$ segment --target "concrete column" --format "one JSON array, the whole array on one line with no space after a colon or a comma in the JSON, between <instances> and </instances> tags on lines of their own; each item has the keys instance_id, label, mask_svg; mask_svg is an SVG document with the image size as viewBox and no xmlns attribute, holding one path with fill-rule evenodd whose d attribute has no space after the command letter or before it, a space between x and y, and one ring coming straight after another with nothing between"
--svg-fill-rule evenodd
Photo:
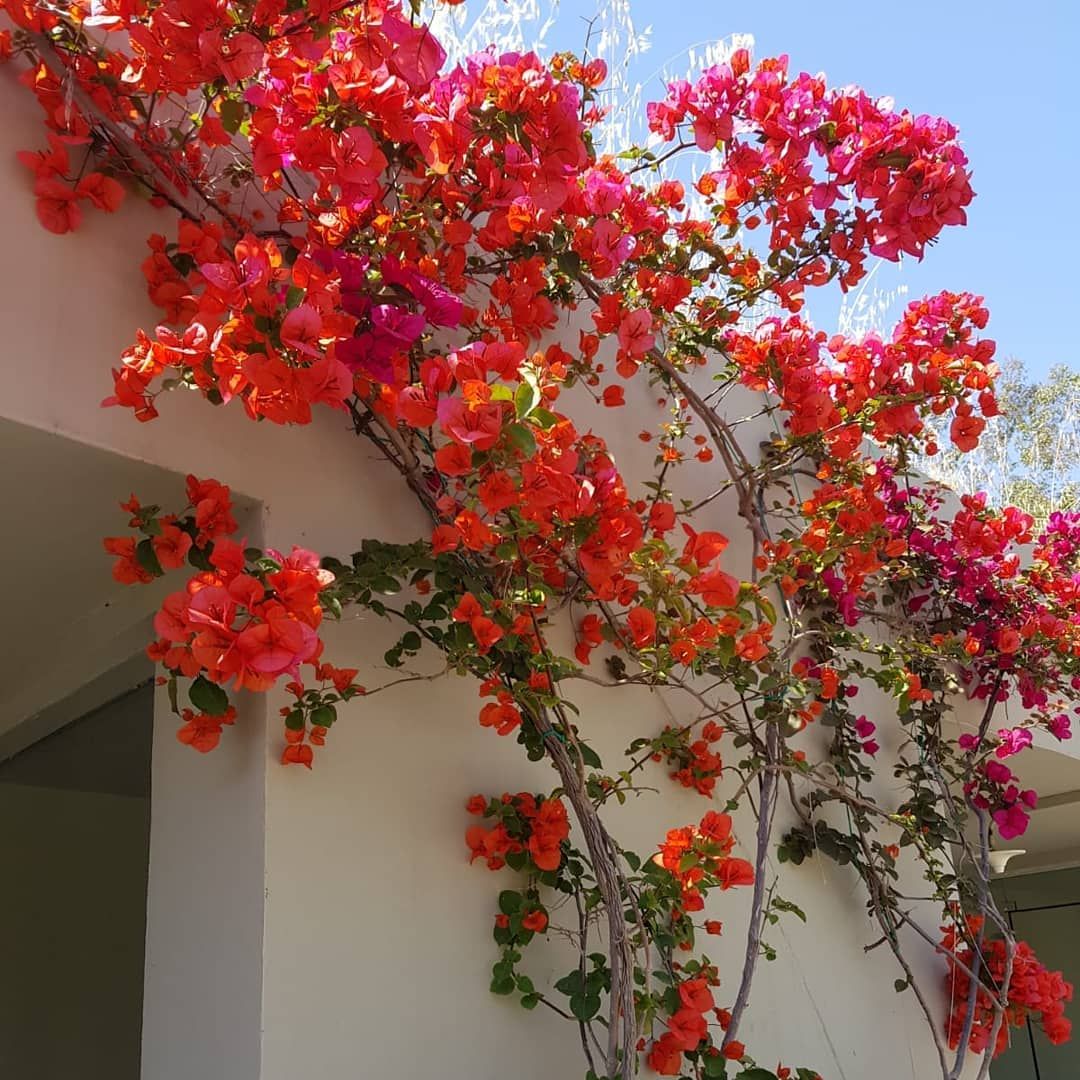
<instances>
[{"instance_id":1,"label":"concrete column","mask_svg":"<svg viewBox=\"0 0 1080 1080\"><path fill-rule=\"evenodd\" d=\"M253 696L242 702L235 727L226 730L218 749L202 756L179 744L174 736L178 723L161 688L155 702L142 1054L143 1080L259 1080L261 1070L266 742L266 700Z\"/></svg>"}]
</instances>

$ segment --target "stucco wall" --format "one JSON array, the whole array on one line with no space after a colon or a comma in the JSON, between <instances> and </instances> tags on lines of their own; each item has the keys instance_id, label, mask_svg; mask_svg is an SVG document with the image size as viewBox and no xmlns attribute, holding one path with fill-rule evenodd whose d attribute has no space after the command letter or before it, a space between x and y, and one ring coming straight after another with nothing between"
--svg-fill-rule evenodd
<instances>
[{"instance_id":1,"label":"stucco wall","mask_svg":"<svg viewBox=\"0 0 1080 1080\"><path fill-rule=\"evenodd\" d=\"M144 1075L150 1080L204 1076L211 1080L338 1080L345 1076L545 1080L582 1075L576 1032L540 1010L532 1015L489 995L490 931L500 877L465 862L463 801L471 792L550 788L555 780L545 765L529 765L514 744L478 727L475 687L462 681L405 686L346 709L313 773L276 766L280 745L276 722L277 695L250 705L220 751L205 760L176 744L163 700L156 724ZM262 504L263 539L272 546L302 543L324 552L347 553L366 535L411 540L427 527L393 475L333 415L302 431L250 424L238 409L215 410L192 397L172 395L149 426L96 404L111 389L108 372L137 325L153 325L138 269L146 233L169 227L165 216L134 206L113 220L92 213L78 236L53 238L34 221L29 182L13 162L13 150L41 143L37 118L27 98L0 129L0 186L9 256L3 271L7 324L0 367L0 415L169 469L214 476ZM896 973L884 950L862 955L874 935L853 877L815 859L785 876L781 892L807 910L809 926L787 921L770 933L782 956L758 974L744 1040L771 1066L774 1054L842 1080L926 1080L936 1065L912 998L892 991ZM667 706L645 691L584 689L577 699L600 749L613 754L635 736L664 726ZM616 811L623 834L649 851L670 827L701 816L705 803L670 789L659 770L651 778L664 792ZM328 635L328 658L362 667L364 681L377 686L388 630L371 616L350 616ZM727 996L733 996L747 895L733 890L714 913L730 928L716 950ZM627 409L610 416L623 469L631 474L652 455L634 436L647 423ZM716 502L712 526L738 537L731 503ZM736 542L725 565L745 576L749 551ZM539 985L551 974L541 945L529 967ZM930 972L937 960L913 942L916 970ZM5 101L18 101L8 72L0 72ZM636 408L659 416L640 387ZM717 475L698 472L703 489Z\"/></svg>"}]
</instances>

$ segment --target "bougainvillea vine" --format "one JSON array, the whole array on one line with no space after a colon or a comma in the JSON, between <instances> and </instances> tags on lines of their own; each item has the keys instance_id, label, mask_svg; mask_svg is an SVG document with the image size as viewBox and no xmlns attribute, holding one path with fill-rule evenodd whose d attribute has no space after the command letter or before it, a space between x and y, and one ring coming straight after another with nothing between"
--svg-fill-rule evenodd
<instances>
[{"instance_id":1,"label":"bougainvillea vine","mask_svg":"<svg viewBox=\"0 0 1080 1080\"><path fill-rule=\"evenodd\" d=\"M468 857L514 878L498 896L492 991L556 1011L577 1027L590 1078L629 1078L640 1066L668 1076L814 1079L814 1068L784 1066L738 1038L768 929L782 913L803 914L764 880L770 851L792 870L815 853L852 867L866 887L867 907L927 1020L945 1080L955 1080L973 1054L982 1079L1013 1025L1035 1014L1055 1042L1069 1036L1061 1006L1071 989L1016 940L989 893L988 845L1022 834L1038 795L1020 784L1010 763L1040 732L1067 739L1080 681L1080 515L1057 514L1045 525L972 494L957 503L913 473L915 455L935 453L941 416L957 449L973 449L996 413L994 350L981 297L949 291L908 304L892 334L851 339L815 331L803 310L807 290L863 281L869 259L921 258L973 199L967 159L954 126L739 50L647 107L650 145L600 157L592 136L605 114L601 60L490 49L450 66L418 3L213 0L2 0L12 26L0 44L44 110L43 146L21 154L42 226L59 234L137 194L163 210L142 268L161 325L134 333L103 403L154 421L167 391L186 390L270 424L308 424L332 409L381 452L431 519L430 532L407 545L368 537L348 556L256 549L240 538L225 484L191 476L182 509L123 503L132 532L106 540L117 580L132 585L186 569L189 578L161 604L149 654L163 666L184 743L205 753L237 719L237 692L284 690L282 761L310 767L347 702L371 692L324 655L323 626L351 605L404 625L384 657L391 668L431 654L478 685L477 722L556 768L554 791L469 798ZM622 768L601 761L572 691L584 682L649 688L689 702L690 719L631 734ZM723 803L638 855L617 841L608 814L657 765L683 787ZM940 1017L905 953L918 928L897 883L901 858L918 864L942 912L952 1012ZM656 454L649 477L624 474L601 421L643 393L660 400L667 419L641 432ZM734 887L752 891L743 970L725 981L700 944L724 929L705 901ZM581 961L551 986L536 986L521 964L565 915ZM744 445L735 400L774 427L766 446ZM738 857L730 811L752 801L758 825ZM890 803L875 800L869 783L881 768L902 782ZM975 701L981 722L965 730L952 715L960 697ZM745 569L727 551L735 527L753 550ZM779 801L789 800L797 824L774 836ZM674 166L693 154L704 162L691 186ZM569 617L575 641L565 656L554 628ZM997 707L1014 697L1024 710L1006 724ZM827 730L822 756L801 733ZM880 753L885 731L899 756Z\"/></svg>"}]
</instances>

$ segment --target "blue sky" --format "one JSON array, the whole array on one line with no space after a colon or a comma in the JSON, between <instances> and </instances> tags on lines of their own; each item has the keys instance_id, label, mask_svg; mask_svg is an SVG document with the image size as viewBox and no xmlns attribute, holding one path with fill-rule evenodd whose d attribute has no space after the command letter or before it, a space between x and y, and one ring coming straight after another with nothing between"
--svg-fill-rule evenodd
<instances>
[{"instance_id":1,"label":"blue sky","mask_svg":"<svg viewBox=\"0 0 1080 1080\"><path fill-rule=\"evenodd\" d=\"M668 59L675 73L685 69L684 50L692 44L738 32L754 35L756 56L789 54L792 70L824 71L832 84L857 83L874 95L892 95L898 106L947 117L958 126L973 168L976 194L967 227L948 229L922 262L880 268L874 282L885 290L904 282L911 298L946 289L984 294L992 315L987 333L998 341L999 357L1018 355L1035 374L1060 361L1080 369L1080 350L1070 327L1080 305L1080 233L1076 203L1080 193L1080 114L1074 89L1080 64L1080 0L983 0L911 0L901 3L773 1L767 4L733 4L715 0L630 0L636 27L652 26L652 47L633 70L635 80L646 81ZM598 0L562 0L549 45L580 50L583 39L582 15L595 13ZM836 302L827 300L812 307L824 329L835 329ZM645 84L650 100L663 94L660 80Z\"/></svg>"}]
</instances>

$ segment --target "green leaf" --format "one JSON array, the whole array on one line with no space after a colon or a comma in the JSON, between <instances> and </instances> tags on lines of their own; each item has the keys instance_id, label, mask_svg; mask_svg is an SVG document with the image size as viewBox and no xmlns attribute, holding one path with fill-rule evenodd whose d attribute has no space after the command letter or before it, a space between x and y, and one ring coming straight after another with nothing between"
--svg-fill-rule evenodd
<instances>
[{"instance_id":1,"label":"green leaf","mask_svg":"<svg viewBox=\"0 0 1080 1080\"><path fill-rule=\"evenodd\" d=\"M775 608L771 602L765 597L760 595L756 595L755 600L759 608L765 615L768 621L772 623L776 623L776 615Z\"/></svg>"},{"instance_id":2,"label":"green leaf","mask_svg":"<svg viewBox=\"0 0 1080 1080\"><path fill-rule=\"evenodd\" d=\"M759 1067L755 1067L744 1071L737 1074L735 1080L777 1080L776 1073Z\"/></svg>"},{"instance_id":3,"label":"green leaf","mask_svg":"<svg viewBox=\"0 0 1080 1080\"><path fill-rule=\"evenodd\" d=\"M200 712L212 716L219 716L224 715L229 705L228 695L224 689L200 675L192 684L189 690L189 698L194 707Z\"/></svg>"},{"instance_id":4,"label":"green leaf","mask_svg":"<svg viewBox=\"0 0 1080 1080\"><path fill-rule=\"evenodd\" d=\"M599 995L588 993L583 994L575 994L570 997L569 1005L572 1015L577 1019L583 1021L591 1020L599 1010L601 1003Z\"/></svg>"},{"instance_id":5,"label":"green leaf","mask_svg":"<svg viewBox=\"0 0 1080 1080\"><path fill-rule=\"evenodd\" d=\"M529 428L519 422L506 427L506 433L511 442L527 459L534 456L537 448L535 439Z\"/></svg>"},{"instance_id":6,"label":"green leaf","mask_svg":"<svg viewBox=\"0 0 1080 1080\"><path fill-rule=\"evenodd\" d=\"M295 285L290 285L286 293L286 309L292 310L299 306L305 295L305 289Z\"/></svg>"},{"instance_id":7,"label":"green leaf","mask_svg":"<svg viewBox=\"0 0 1080 1080\"><path fill-rule=\"evenodd\" d=\"M592 768L601 768L602 762L598 754L585 743L579 742L581 757L584 764Z\"/></svg>"},{"instance_id":8,"label":"green leaf","mask_svg":"<svg viewBox=\"0 0 1080 1080\"><path fill-rule=\"evenodd\" d=\"M513 993L515 987L515 983L512 976L501 976L492 979L490 986L491 993L504 996Z\"/></svg>"},{"instance_id":9,"label":"green leaf","mask_svg":"<svg viewBox=\"0 0 1080 1080\"><path fill-rule=\"evenodd\" d=\"M222 125L228 133L234 134L238 131L244 119L245 109L241 101L231 98L226 98L221 103L219 109Z\"/></svg>"},{"instance_id":10,"label":"green leaf","mask_svg":"<svg viewBox=\"0 0 1080 1080\"><path fill-rule=\"evenodd\" d=\"M317 726L329 728L337 720L337 715L336 708L332 705L322 705L312 710L310 717L310 721L313 726Z\"/></svg>"},{"instance_id":11,"label":"green leaf","mask_svg":"<svg viewBox=\"0 0 1080 1080\"><path fill-rule=\"evenodd\" d=\"M142 568L155 577L162 576L163 572L162 568L155 553L150 539L144 539L136 546L136 560Z\"/></svg>"},{"instance_id":12,"label":"green leaf","mask_svg":"<svg viewBox=\"0 0 1080 1080\"><path fill-rule=\"evenodd\" d=\"M522 898L520 893L513 890L504 890L499 895L498 902L499 910L504 914L511 915L519 911L521 907Z\"/></svg>"},{"instance_id":13,"label":"green leaf","mask_svg":"<svg viewBox=\"0 0 1080 1080\"><path fill-rule=\"evenodd\" d=\"M560 251L556 258L556 262L560 270L568 277L575 277L580 273L581 263L581 257L575 251Z\"/></svg>"},{"instance_id":14,"label":"green leaf","mask_svg":"<svg viewBox=\"0 0 1080 1080\"><path fill-rule=\"evenodd\" d=\"M530 414L530 421L545 430L555 425L559 419L556 414L545 408L537 406Z\"/></svg>"},{"instance_id":15,"label":"green leaf","mask_svg":"<svg viewBox=\"0 0 1080 1080\"><path fill-rule=\"evenodd\" d=\"M777 911L787 912L795 915L806 924L807 917L804 911L798 906L792 902L778 896L774 896L771 907Z\"/></svg>"},{"instance_id":16,"label":"green leaf","mask_svg":"<svg viewBox=\"0 0 1080 1080\"><path fill-rule=\"evenodd\" d=\"M519 420L523 419L528 416L539 403L541 396L539 388L531 372L526 372L523 377L524 381L519 386L514 396L515 411Z\"/></svg>"},{"instance_id":17,"label":"green leaf","mask_svg":"<svg viewBox=\"0 0 1080 1080\"><path fill-rule=\"evenodd\" d=\"M900 151L894 151L889 153L881 154L878 159L880 164L897 169L906 169L911 162L911 156Z\"/></svg>"},{"instance_id":18,"label":"green leaf","mask_svg":"<svg viewBox=\"0 0 1080 1080\"><path fill-rule=\"evenodd\" d=\"M726 1070L727 1060L720 1054L714 1055L705 1055L703 1059L704 1071L705 1076L711 1078L718 1078L721 1080L726 1076Z\"/></svg>"},{"instance_id":19,"label":"green leaf","mask_svg":"<svg viewBox=\"0 0 1080 1080\"><path fill-rule=\"evenodd\" d=\"M715 650L722 665L728 664L734 656L735 646L735 641L733 637L727 636L721 636L716 643Z\"/></svg>"},{"instance_id":20,"label":"green leaf","mask_svg":"<svg viewBox=\"0 0 1080 1080\"><path fill-rule=\"evenodd\" d=\"M894 981L894 990L898 993L902 993L907 989L909 984L907 979L898 979Z\"/></svg>"},{"instance_id":21,"label":"green leaf","mask_svg":"<svg viewBox=\"0 0 1080 1080\"><path fill-rule=\"evenodd\" d=\"M728 1075L728 1059L722 1054L706 1054L702 1060L705 1067L705 1076L721 1080Z\"/></svg>"}]
</instances>

